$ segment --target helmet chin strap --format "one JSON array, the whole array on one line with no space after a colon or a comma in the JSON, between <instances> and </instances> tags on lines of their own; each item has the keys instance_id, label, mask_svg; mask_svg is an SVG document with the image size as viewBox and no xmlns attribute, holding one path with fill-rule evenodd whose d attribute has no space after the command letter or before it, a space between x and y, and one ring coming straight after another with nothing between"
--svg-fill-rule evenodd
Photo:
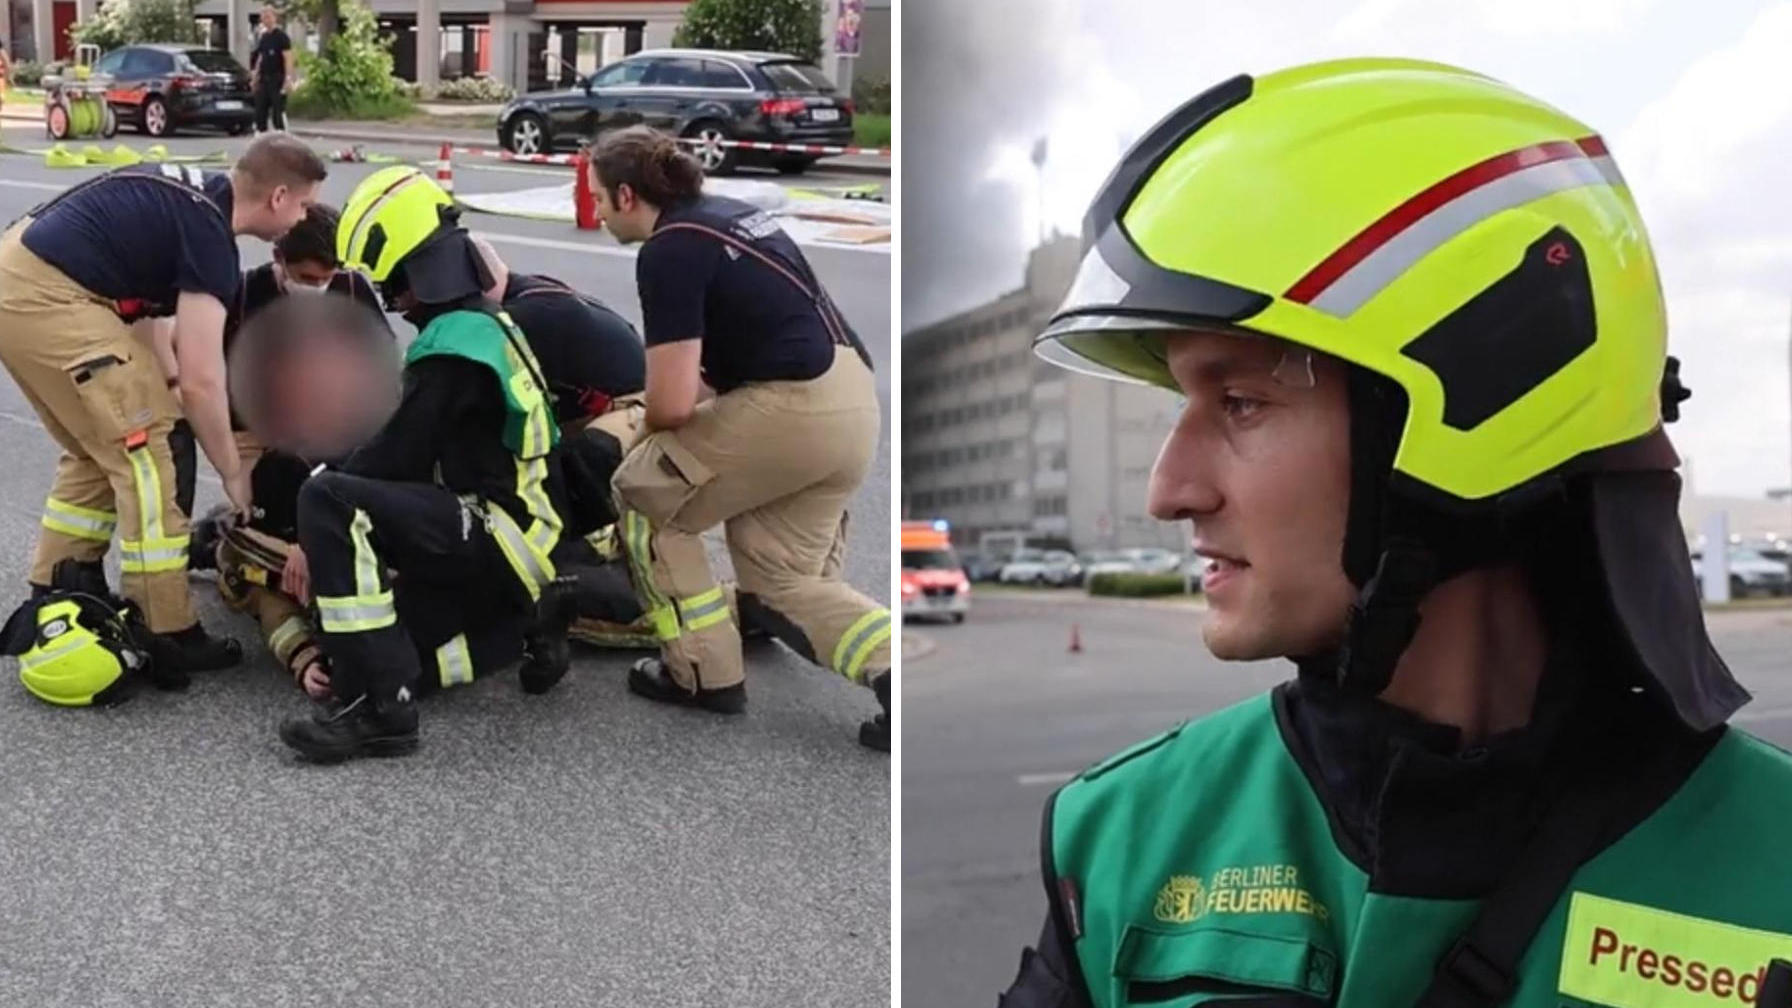
<instances>
[{"instance_id":1,"label":"helmet chin strap","mask_svg":"<svg viewBox=\"0 0 1792 1008\"><path fill-rule=\"evenodd\" d=\"M1438 558L1430 548L1415 540L1396 538L1385 544L1375 572L1351 606L1343 644L1338 653L1333 673L1340 688L1364 696L1376 696L1388 687L1399 659L1414 638L1420 623L1419 604L1438 582Z\"/></svg>"}]
</instances>

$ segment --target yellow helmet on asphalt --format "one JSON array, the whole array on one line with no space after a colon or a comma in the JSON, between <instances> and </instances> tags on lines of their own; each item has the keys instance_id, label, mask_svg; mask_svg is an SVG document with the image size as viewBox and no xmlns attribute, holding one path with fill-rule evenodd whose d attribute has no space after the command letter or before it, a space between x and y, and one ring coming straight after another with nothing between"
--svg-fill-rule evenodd
<instances>
[{"instance_id":1,"label":"yellow helmet on asphalt","mask_svg":"<svg viewBox=\"0 0 1792 1008\"><path fill-rule=\"evenodd\" d=\"M372 173L357 186L341 211L336 237L337 253L345 268L360 270L377 283L387 282L400 262L434 238L445 221L453 221L454 199L418 168L411 166L391 166Z\"/></svg>"},{"instance_id":2,"label":"yellow helmet on asphalt","mask_svg":"<svg viewBox=\"0 0 1792 1008\"><path fill-rule=\"evenodd\" d=\"M27 603L20 611L31 618L28 626L20 624L29 640L7 650L18 655L20 680L28 693L57 706L107 705L128 695L132 672L146 667L148 654L135 646L121 618L87 596L61 594ZM14 633L11 622L7 633Z\"/></svg>"},{"instance_id":3,"label":"yellow helmet on asphalt","mask_svg":"<svg viewBox=\"0 0 1792 1008\"><path fill-rule=\"evenodd\" d=\"M1628 638L1610 652L1627 655L1687 724L1707 729L1748 700L1707 641L1676 509L1678 459L1662 428L1686 394L1666 353L1666 314L1653 256L1637 206L1603 141L1590 127L1494 79L1447 65L1402 59L1348 59L1228 80L1173 111L1132 147L1107 180L1085 217L1082 262L1068 295L1034 345L1042 358L1076 370L1176 389L1167 364L1166 338L1177 332L1206 331L1270 337L1347 363L1353 475L1342 566L1360 590L1339 654L1311 657L1366 693L1379 693L1416 628L1418 603L1436 584L1466 569L1512 562L1536 563L1543 520L1574 522L1573 564L1596 563L1606 591L1587 618Z\"/></svg>"}]
</instances>

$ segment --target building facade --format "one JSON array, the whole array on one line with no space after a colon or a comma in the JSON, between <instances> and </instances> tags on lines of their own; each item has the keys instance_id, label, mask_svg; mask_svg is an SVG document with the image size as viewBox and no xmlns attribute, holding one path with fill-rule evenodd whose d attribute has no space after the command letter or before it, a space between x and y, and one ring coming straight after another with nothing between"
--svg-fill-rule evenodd
<instances>
[{"instance_id":1,"label":"building facade","mask_svg":"<svg viewBox=\"0 0 1792 1008\"><path fill-rule=\"evenodd\" d=\"M1152 464L1174 421L1178 403L1171 393L1078 375L1038 360L1031 343L1067 292L1079 262L1079 242L1065 236L1040 247L1030 257L1023 287L991 302L903 337L903 505L905 517L947 519L959 549L977 549L986 535L1020 535L1037 544L1081 551L1146 546L1186 549L1187 529L1148 517L1146 499Z\"/></svg>"},{"instance_id":2,"label":"building facade","mask_svg":"<svg viewBox=\"0 0 1792 1008\"><path fill-rule=\"evenodd\" d=\"M371 0L382 31L391 33L396 76L427 85L458 77L488 74L520 92L570 84L575 77L640 50L669 46L688 5L687 0ZM93 15L100 0L0 0L8 17L0 18L0 41L15 58L45 60L70 58L68 27ZM194 15L210 27L210 43L246 60L261 5L251 0L197 0ZM867 0L862 21L860 56L851 62L854 79L888 80L890 62L891 0ZM305 45L303 26L292 26L295 44ZM417 59L432 48L422 38L434 38L435 59Z\"/></svg>"}]
</instances>

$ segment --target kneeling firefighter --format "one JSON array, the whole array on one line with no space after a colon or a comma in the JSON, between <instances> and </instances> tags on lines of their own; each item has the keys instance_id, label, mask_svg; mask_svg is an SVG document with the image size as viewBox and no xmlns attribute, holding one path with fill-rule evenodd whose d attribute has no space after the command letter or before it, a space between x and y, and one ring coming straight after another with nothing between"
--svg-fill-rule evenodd
<instances>
[{"instance_id":1,"label":"kneeling firefighter","mask_svg":"<svg viewBox=\"0 0 1792 1008\"><path fill-rule=\"evenodd\" d=\"M1682 400L1652 248L1634 198L1601 138L1584 124L1498 81L1453 67L1408 60L1354 58L1226 81L1178 108L1128 151L1088 210L1078 279L1036 344L1041 357L1070 369L1173 389L1184 401L1151 474L1152 516L1189 523L1196 551L1208 558L1202 639L1220 660L1290 659L1296 674L1271 692L1186 723L1084 771L1049 800L1041 836L1047 922L1001 1004L1013 1008L1243 1003L1354 1008L1470 1008L1768 1002L1773 957L1792 954L1792 874L1785 870L1784 832L1792 821L1792 756L1725 723L1749 699L1708 639L1678 513L1678 459L1664 430ZM1336 185L1335 164L1355 165L1348 188Z\"/></svg>"},{"instance_id":2,"label":"kneeling firefighter","mask_svg":"<svg viewBox=\"0 0 1792 1008\"><path fill-rule=\"evenodd\" d=\"M630 671L629 689L652 700L738 714L746 703L740 634L710 569L700 535L724 524L745 618L776 636L797 653L873 690L885 712L860 727L861 743L888 750L891 613L841 579L848 503L875 459L881 418L870 358L794 243L770 216L747 203L702 193L702 169L673 138L642 126L608 133L593 145L589 159L591 188L608 229L622 242L643 242L636 269L646 340L646 436L615 473L614 488L624 510L621 531L643 599L662 642L662 657L644 659ZM699 403L704 383L717 392Z\"/></svg>"},{"instance_id":3,"label":"kneeling firefighter","mask_svg":"<svg viewBox=\"0 0 1792 1008\"><path fill-rule=\"evenodd\" d=\"M457 678L514 656L474 652L479 640L509 640L527 657L520 673L525 691L545 692L567 671L568 593L549 558L566 528L566 503L553 450L558 441L538 363L511 321L482 294L489 280L447 194L414 167L392 167L368 176L345 203L338 233L340 259L379 283L384 301L420 329L405 356L402 398L388 421L336 469L313 474L299 490L297 522L300 553L317 610L322 648L329 656L335 702L311 717L290 720L281 727L282 740L309 759L328 760L412 752L419 741L415 692L422 673L417 647L427 647L438 677ZM250 322L242 344L307 328L296 313L343 309L338 298L287 299ZM424 639L400 617L407 610L432 613L440 639ZM253 373L273 373L263 361Z\"/></svg>"}]
</instances>

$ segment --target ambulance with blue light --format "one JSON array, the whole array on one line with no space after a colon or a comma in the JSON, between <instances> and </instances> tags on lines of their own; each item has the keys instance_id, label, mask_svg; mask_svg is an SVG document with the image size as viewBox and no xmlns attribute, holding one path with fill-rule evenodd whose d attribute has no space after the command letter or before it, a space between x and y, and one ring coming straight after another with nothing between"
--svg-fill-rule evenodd
<instances>
[{"instance_id":1,"label":"ambulance with blue light","mask_svg":"<svg viewBox=\"0 0 1792 1008\"><path fill-rule=\"evenodd\" d=\"M969 609L971 591L970 583L950 542L950 528L945 520L903 521L901 528L901 579L902 613L905 619L917 617L944 618L956 623L964 621Z\"/></svg>"}]
</instances>

